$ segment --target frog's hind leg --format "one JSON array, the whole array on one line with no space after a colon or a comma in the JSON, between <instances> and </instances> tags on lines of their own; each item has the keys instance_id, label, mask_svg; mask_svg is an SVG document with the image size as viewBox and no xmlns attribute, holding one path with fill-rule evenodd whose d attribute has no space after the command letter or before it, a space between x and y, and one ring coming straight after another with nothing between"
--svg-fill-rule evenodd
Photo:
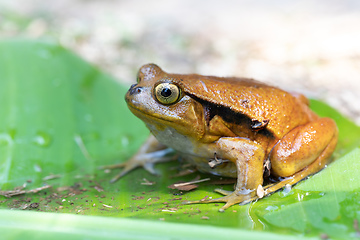
<instances>
[{"instance_id":1,"label":"frog's hind leg","mask_svg":"<svg viewBox=\"0 0 360 240\"><path fill-rule=\"evenodd\" d=\"M262 183L262 181L256 181L244 188L239 178L237 186L234 192L227 191L219 189L214 190L226 196L220 198L186 202L186 204L199 203L206 203L225 202L225 205L218 211L223 211L230 206L238 203L243 205L272 193L282 188L287 184L291 185L295 184L311 174L314 174L324 168L326 164L330 162L330 157L336 146L338 131L334 121L328 118L323 118L316 121L296 128L288 133L274 148L270 156L273 173L280 177L284 177L283 181L268 185L263 188L264 191L261 197L258 195L256 186ZM251 168L251 166L244 165L244 162L236 161L238 171ZM256 176L248 176L249 179L256 180ZM257 169L262 169L258 165Z\"/></svg>"},{"instance_id":2,"label":"frog's hind leg","mask_svg":"<svg viewBox=\"0 0 360 240\"><path fill-rule=\"evenodd\" d=\"M331 160L331 156L336 146L338 131L334 121L328 118L322 118L316 121L295 129L287 134L274 148L270 156L270 158L272 165L272 172L276 175L284 178L283 180L277 183L271 184L264 187L265 195L276 191L288 184L291 185L295 184L308 176L316 173L325 167Z\"/></svg>"},{"instance_id":3,"label":"frog's hind leg","mask_svg":"<svg viewBox=\"0 0 360 240\"><path fill-rule=\"evenodd\" d=\"M149 172L156 175L156 171L154 169L154 163L169 161L175 159L174 156L168 156L175 151L162 145L157 141L155 137L151 135L147 140L141 147L136 154L126 161L122 163L100 167L100 169L109 169L122 168L124 169L109 181L112 182L116 182L120 178L125 175L129 172L138 167L142 167Z\"/></svg>"}]
</instances>

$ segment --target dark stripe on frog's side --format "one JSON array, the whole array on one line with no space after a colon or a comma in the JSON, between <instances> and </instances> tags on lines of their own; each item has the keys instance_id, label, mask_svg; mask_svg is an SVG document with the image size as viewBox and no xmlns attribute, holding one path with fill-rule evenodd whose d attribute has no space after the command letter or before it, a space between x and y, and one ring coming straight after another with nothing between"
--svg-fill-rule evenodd
<instances>
[{"instance_id":1,"label":"dark stripe on frog's side","mask_svg":"<svg viewBox=\"0 0 360 240\"><path fill-rule=\"evenodd\" d=\"M261 128L253 128L254 124L254 120L249 118L249 117L241 113L236 112L232 110L228 107L220 106L210 102L208 102L193 95L189 94L187 94L197 101L202 104L204 111L204 118L207 125L208 126L209 126L210 121L217 115L221 117L225 122L232 124L245 126L248 129L253 129L251 130L255 133L253 134L259 134L263 135L267 137L275 138L274 134L268 129L266 127L267 123Z\"/></svg>"}]
</instances>

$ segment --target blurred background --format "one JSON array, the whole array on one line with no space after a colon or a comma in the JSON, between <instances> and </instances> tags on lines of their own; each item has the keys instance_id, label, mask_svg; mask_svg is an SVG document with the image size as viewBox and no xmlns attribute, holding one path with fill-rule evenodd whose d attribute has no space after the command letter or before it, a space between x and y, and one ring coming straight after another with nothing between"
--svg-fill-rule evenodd
<instances>
[{"instance_id":1,"label":"blurred background","mask_svg":"<svg viewBox=\"0 0 360 240\"><path fill-rule=\"evenodd\" d=\"M128 86L135 81L136 72L141 65L151 62L158 64L166 71L177 73L197 73L207 75L251 77L280 87L286 90L301 92L311 97L323 100L360 124L360 0L294 0L290 1L280 0L269 1L263 0L229 0L225 1L163 0L66 0L56 1L36 0L0 0L0 39L16 37L47 40L58 42L115 77Z\"/></svg>"}]
</instances>

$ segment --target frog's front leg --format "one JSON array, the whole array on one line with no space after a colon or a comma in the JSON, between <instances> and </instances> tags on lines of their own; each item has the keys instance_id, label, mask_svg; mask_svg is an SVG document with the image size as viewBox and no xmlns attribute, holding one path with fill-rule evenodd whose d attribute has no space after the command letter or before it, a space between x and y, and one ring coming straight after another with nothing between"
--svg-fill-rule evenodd
<instances>
[{"instance_id":1,"label":"frog's front leg","mask_svg":"<svg viewBox=\"0 0 360 240\"><path fill-rule=\"evenodd\" d=\"M260 145L246 138L234 137L223 137L217 141L215 147L216 155L220 158L230 160L236 164L237 174L237 184L234 192L229 192L221 190L215 190L218 192L227 196L214 199L203 200L186 202L186 204L197 203L224 202L226 203L219 211L223 211L234 204L241 203L245 204L256 198L256 188L263 183L263 163L265 156L265 151Z\"/></svg>"},{"instance_id":2,"label":"frog's front leg","mask_svg":"<svg viewBox=\"0 0 360 240\"><path fill-rule=\"evenodd\" d=\"M170 148L168 148L160 143L158 141L152 134L146 141L134 155L129 159L123 163L105 166L102 166L101 169L109 169L122 168L124 169L109 181L113 183L123 176L134 169L140 167L142 167L149 172L153 174L157 174L154 169L154 164L160 162L168 161L174 159L174 157L169 157L168 155L175 151Z\"/></svg>"}]
</instances>

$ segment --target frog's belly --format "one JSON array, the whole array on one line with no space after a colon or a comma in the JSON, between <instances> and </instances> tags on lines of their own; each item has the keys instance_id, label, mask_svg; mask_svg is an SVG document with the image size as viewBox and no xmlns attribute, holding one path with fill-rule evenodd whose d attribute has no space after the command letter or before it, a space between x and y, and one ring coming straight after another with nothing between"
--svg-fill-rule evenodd
<instances>
[{"instance_id":1,"label":"frog's belly","mask_svg":"<svg viewBox=\"0 0 360 240\"><path fill-rule=\"evenodd\" d=\"M156 138L159 142L175 150L185 154L193 155L195 151L195 147L194 144L189 137L186 136L177 132L174 128L170 127L166 127L160 130L155 126L151 125L153 124L146 123L147 126L151 132Z\"/></svg>"},{"instance_id":2,"label":"frog's belly","mask_svg":"<svg viewBox=\"0 0 360 240\"><path fill-rule=\"evenodd\" d=\"M147 123L147 126L158 141L167 146L179 152L182 156L186 160L194 165L202 172L210 173L216 175L236 178L237 176L236 167L234 163L230 162L225 162L215 168L211 169L208 163L210 158L214 158L214 153L206 149L207 148L198 149L197 145L188 137L178 132L172 127L167 127L160 130L157 127Z\"/></svg>"}]
</instances>

